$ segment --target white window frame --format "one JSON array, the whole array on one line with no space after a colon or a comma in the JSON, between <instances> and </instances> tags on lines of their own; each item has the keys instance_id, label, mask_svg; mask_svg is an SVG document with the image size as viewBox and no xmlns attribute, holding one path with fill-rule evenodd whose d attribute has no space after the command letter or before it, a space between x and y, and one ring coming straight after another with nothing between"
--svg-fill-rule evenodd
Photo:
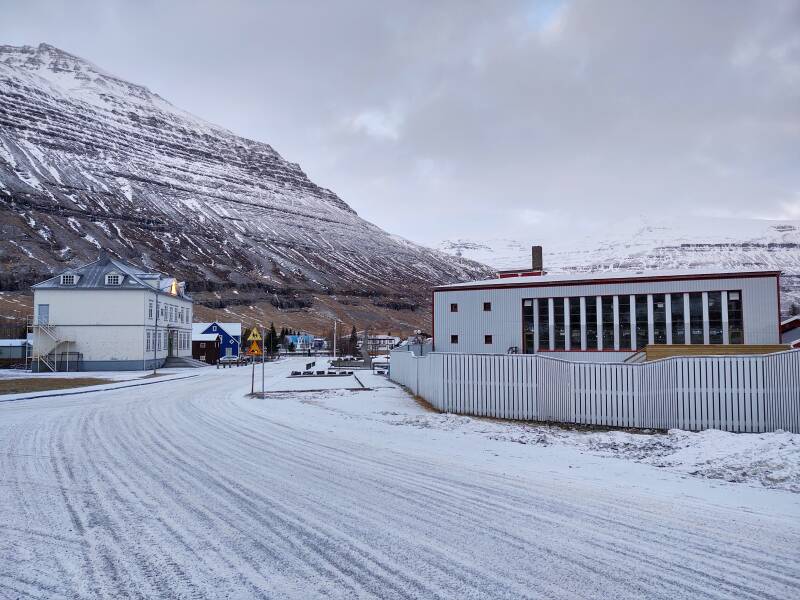
<instances>
[{"instance_id":1,"label":"white window frame","mask_svg":"<svg viewBox=\"0 0 800 600\"><path fill-rule=\"evenodd\" d=\"M113 286L117 286L121 285L122 281L122 276L117 273L108 273L105 277L105 285Z\"/></svg>"},{"instance_id":2,"label":"white window frame","mask_svg":"<svg viewBox=\"0 0 800 600\"><path fill-rule=\"evenodd\" d=\"M71 274L61 274L60 281L61 285L72 286L76 285L77 281L77 275L69 273Z\"/></svg>"}]
</instances>

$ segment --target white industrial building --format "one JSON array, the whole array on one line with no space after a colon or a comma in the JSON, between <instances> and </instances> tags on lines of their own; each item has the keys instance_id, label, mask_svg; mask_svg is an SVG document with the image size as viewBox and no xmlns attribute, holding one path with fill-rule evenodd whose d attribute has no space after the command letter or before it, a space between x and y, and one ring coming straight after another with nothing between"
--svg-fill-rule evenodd
<instances>
[{"instance_id":1,"label":"white industrial building","mask_svg":"<svg viewBox=\"0 0 800 600\"><path fill-rule=\"evenodd\" d=\"M541 250L535 251L533 268L525 270L502 272L497 279L436 287L433 294L434 350L441 352L478 353L541 353L571 360L614 362L624 360L650 344L734 344L771 345L780 343L779 271L711 272L690 271L584 274L546 274L541 267Z\"/></svg>"},{"instance_id":2,"label":"white industrial building","mask_svg":"<svg viewBox=\"0 0 800 600\"><path fill-rule=\"evenodd\" d=\"M192 299L186 293L184 284L172 277L140 268L106 256L79 268L71 269L33 286L35 312L32 323L33 370L130 370L147 369L162 365L168 357L191 357Z\"/></svg>"}]
</instances>

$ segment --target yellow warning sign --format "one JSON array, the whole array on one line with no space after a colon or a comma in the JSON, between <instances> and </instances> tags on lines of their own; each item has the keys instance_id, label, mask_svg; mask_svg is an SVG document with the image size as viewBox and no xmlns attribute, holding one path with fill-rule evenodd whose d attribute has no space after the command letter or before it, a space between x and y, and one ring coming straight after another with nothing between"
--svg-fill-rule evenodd
<instances>
[{"instance_id":1,"label":"yellow warning sign","mask_svg":"<svg viewBox=\"0 0 800 600\"><path fill-rule=\"evenodd\" d=\"M258 342L254 340L253 340L251 345L247 351L246 353L249 355L261 355L261 348Z\"/></svg>"},{"instance_id":2,"label":"yellow warning sign","mask_svg":"<svg viewBox=\"0 0 800 600\"><path fill-rule=\"evenodd\" d=\"M253 328L250 333L248 337L248 341L261 341L262 339L259 332L257 328Z\"/></svg>"}]
</instances>

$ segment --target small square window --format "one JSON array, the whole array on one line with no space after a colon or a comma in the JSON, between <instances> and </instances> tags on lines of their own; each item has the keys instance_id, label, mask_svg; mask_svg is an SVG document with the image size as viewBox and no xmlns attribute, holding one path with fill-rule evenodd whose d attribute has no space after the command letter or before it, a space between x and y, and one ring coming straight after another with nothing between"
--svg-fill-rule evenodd
<instances>
[{"instance_id":1,"label":"small square window","mask_svg":"<svg viewBox=\"0 0 800 600\"><path fill-rule=\"evenodd\" d=\"M458 312L458 304L456 303L451 303L450 306L450 312Z\"/></svg>"},{"instance_id":2,"label":"small square window","mask_svg":"<svg viewBox=\"0 0 800 600\"><path fill-rule=\"evenodd\" d=\"M488 312L492 310L492 307L491 302L484 302L483 305L483 311Z\"/></svg>"},{"instance_id":3,"label":"small square window","mask_svg":"<svg viewBox=\"0 0 800 600\"><path fill-rule=\"evenodd\" d=\"M451 334L450 339L451 344L458 344L458 335L452 335Z\"/></svg>"},{"instance_id":4,"label":"small square window","mask_svg":"<svg viewBox=\"0 0 800 600\"><path fill-rule=\"evenodd\" d=\"M110 274L106 276L106 284L109 285L119 285L120 283L120 276L117 274Z\"/></svg>"},{"instance_id":5,"label":"small square window","mask_svg":"<svg viewBox=\"0 0 800 600\"><path fill-rule=\"evenodd\" d=\"M75 285L75 275L73 274L66 274L61 276L61 281L62 285Z\"/></svg>"},{"instance_id":6,"label":"small square window","mask_svg":"<svg viewBox=\"0 0 800 600\"><path fill-rule=\"evenodd\" d=\"M484 342L486 345L490 345L493 343L492 339L493 341L492 335L485 335L484 338Z\"/></svg>"}]
</instances>

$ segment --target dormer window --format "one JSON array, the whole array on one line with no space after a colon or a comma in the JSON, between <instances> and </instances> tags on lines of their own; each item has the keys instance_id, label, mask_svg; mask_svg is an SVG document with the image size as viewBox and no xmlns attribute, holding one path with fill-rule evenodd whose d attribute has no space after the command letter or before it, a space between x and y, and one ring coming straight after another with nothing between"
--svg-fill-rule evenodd
<instances>
[{"instance_id":1,"label":"dormer window","mask_svg":"<svg viewBox=\"0 0 800 600\"><path fill-rule=\"evenodd\" d=\"M111 273L106 275L106 279L105 281L106 285L116 286L121 284L121 276L115 273Z\"/></svg>"},{"instance_id":2,"label":"dormer window","mask_svg":"<svg viewBox=\"0 0 800 600\"><path fill-rule=\"evenodd\" d=\"M73 274L62 274L61 277L61 284L67 286L72 286L76 284L76 276Z\"/></svg>"}]
</instances>

